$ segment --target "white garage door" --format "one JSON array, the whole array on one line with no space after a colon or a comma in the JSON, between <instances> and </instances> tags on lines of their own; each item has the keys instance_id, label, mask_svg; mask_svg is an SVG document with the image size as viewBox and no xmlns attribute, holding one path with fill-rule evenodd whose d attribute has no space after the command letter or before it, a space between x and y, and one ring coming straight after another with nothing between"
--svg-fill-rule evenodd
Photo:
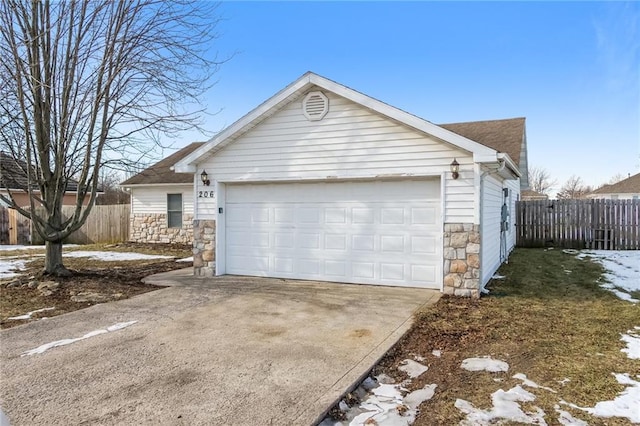
<instances>
[{"instance_id":1,"label":"white garage door","mask_svg":"<svg viewBox=\"0 0 640 426\"><path fill-rule=\"evenodd\" d=\"M391 181L322 183L253 184L226 185L226 273L230 274L333 281L340 282L435 288L440 288L441 274L441 259L440 188L439 179Z\"/></svg>"}]
</instances>

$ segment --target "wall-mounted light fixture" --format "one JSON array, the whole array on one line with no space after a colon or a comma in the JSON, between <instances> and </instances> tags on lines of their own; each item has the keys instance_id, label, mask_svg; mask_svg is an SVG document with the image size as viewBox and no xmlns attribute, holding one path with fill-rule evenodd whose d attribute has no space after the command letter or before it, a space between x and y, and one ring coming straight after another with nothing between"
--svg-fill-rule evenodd
<instances>
[{"instance_id":1,"label":"wall-mounted light fixture","mask_svg":"<svg viewBox=\"0 0 640 426\"><path fill-rule=\"evenodd\" d=\"M205 186L209 186L210 185L210 181L207 173L206 170L203 170L200 176L201 176L201 180L202 182Z\"/></svg>"},{"instance_id":2,"label":"wall-mounted light fixture","mask_svg":"<svg viewBox=\"0 0 640 426\"><path fill-rule=\"evenodd\" d=\"M453 180L458 179L459 175L459 164L455 158L454 159L450 165Z\"/></svg>"}]
</instances>

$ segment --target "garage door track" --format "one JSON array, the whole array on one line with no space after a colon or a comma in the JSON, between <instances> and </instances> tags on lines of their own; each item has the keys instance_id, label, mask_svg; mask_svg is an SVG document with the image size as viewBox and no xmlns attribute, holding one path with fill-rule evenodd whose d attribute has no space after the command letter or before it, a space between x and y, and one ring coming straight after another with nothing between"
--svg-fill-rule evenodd
<instances>
[{"instance_id":1,"label":"garage door track","mask_svg":"<svg viewBox=\"0 0 640 426\"><path fill-rule=\"evenodd\" d=\"M125 300L101 305L2 331L0 358L1 367L0 406L14 425L63 424L218 424L222 425L313 424L355 382L359 380L410 326L412 313L439 298L439 292L428 290L228 276L210 279L194 278L185 270L154 277L151 281L174 286ZM85 336L90 332L137 320L128 327L96 335L34 355L23 354L48 342Z\"/></svg>"}]
</instances>

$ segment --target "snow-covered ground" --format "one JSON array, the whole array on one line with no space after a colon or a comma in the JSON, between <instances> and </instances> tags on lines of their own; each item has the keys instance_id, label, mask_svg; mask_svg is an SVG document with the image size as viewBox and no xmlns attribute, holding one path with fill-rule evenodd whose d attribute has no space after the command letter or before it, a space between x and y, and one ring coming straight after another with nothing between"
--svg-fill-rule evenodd
<instances>
[{"instance_id":1,"label":"snow-covered ground","mask_svg":"<svg viewBox=\"0 0 640 426\"><path fill-rule=\"evenodd\" d=\"M612 292L622 299L635 303L640 302L640 300L633 298L629 292L634 291L640 291L640 251L632 251L583 250L577 253L577 257L581 259L589 257L598 262L608 271L603 275L608 282L602 285L602 287Z\"/></svg>"},{"instance_id":2,"label":"snow-covered ground","mask_svg":"<svg viewBox=\"0 0 640 426\"><path fill-rule=\"evenodd\" d=\"M25 265L28 260L22 259L0 259L0 279L12 278L16 276L20 275L20 271L25 269Z\"/></svg>"},{"instance_id":3,"label":"snow-covered ground","mask_svg":"<svg viewBox=\"0 0 640 426\"><path fill-rule=\"evenodd\" d=\"M346 421L336 421L329 417L324 419L318 426L365 426L369 425L384 426L408 426L413 424L418 413L418 406L433 397L437 388L437 384L429 384L412 392L408 392L406 388L414 378L418 377L428 370L428 366L410 359L405 359L397 369L406 373L410 378L399 384L393 382L391 378L383 374L375 378L368 377L353 392L362 402L358 405L349 406L345 400L341 400L338 407L346 417ZM415 358L424 361L424 357L418 356Z\"/></svg>"}]
</instances>

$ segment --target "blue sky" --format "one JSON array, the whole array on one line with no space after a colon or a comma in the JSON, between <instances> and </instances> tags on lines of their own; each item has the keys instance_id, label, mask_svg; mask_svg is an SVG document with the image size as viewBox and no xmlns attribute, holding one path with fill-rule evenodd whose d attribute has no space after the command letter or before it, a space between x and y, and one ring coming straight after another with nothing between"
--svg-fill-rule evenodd
<instances>
[{"instance_id":1,"label":"blue sky","mask_svg":"<svg viewBox=\"0 0 640 426\"><path fill-rule=\"evenodd\" d=\"M220 36L212 50L224 56L236 53L216 75L218 82L205 96L208 111L219 112L205 121L205 128L214 133L227 126L309 70L319 74L435 123L445 123L526 116L530 165L544 167L561 183L575 173L588 184L600 185L616 174L640 173L640 3L608 2L240 2L223 2L218 10L224 19L219 26ZM174 146L181 147L194 140L204 140L200 134L186 133Z\"/></svg>"}]
</instances>

